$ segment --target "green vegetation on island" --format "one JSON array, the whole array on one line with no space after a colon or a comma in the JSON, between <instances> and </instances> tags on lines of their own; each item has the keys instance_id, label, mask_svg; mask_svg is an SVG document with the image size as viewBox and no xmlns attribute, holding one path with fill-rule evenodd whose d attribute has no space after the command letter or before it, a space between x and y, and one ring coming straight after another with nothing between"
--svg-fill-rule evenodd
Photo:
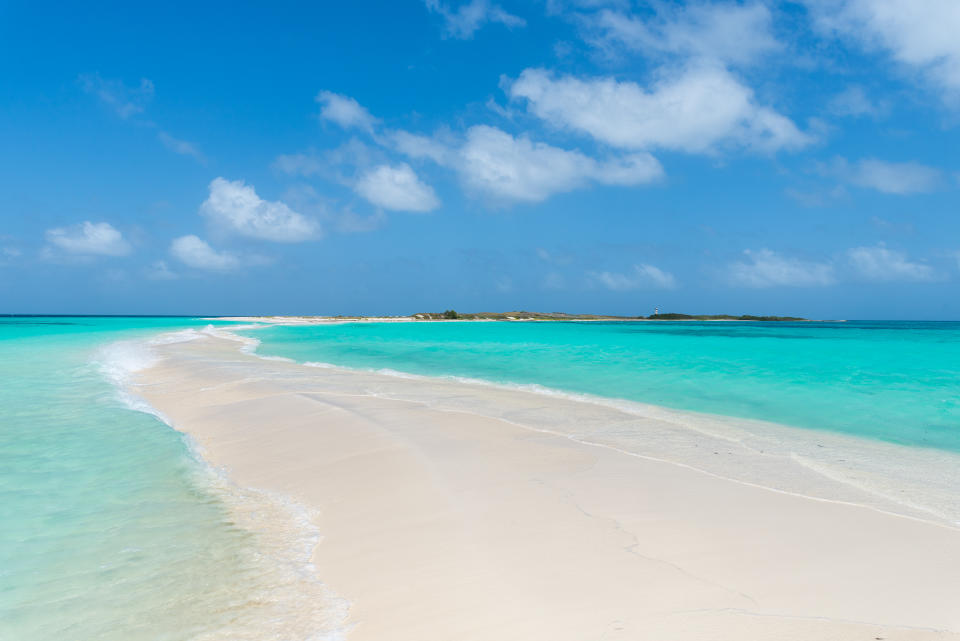
<instances>
[{"instance_id":1,"label":"green vegetation on island","mask_svg":"<svg viewBox=\"0 0 960 641\"><path fill-rule=\"evenodd\" d=\"M678 313L666 313L662 314L656 314L645 317L648 320L728 320L751 321L806 321L807 319L800 317L763 315L765 316L747 315L693 315Z\"/></svg>"},{"instance_id":2,"label":"green vegetation on island","mask_svg":"<svg viewBox=\"0 0 960 641\"><path fill-rule=\"evenodd\" d=\"M694 321L758 321L769 322L802 321L809 320L801 317L765 315L729 315L725 314L697 315L678 313L657 313L647 316L627 316L584 314L573 314L558 312L545 313L524 311L497 312L461 313L451 309L443 312L429 312L413 314L412 318L420 320L502 320L506 321L527 320L611 320Z\"/></svg>"}]
</instances>

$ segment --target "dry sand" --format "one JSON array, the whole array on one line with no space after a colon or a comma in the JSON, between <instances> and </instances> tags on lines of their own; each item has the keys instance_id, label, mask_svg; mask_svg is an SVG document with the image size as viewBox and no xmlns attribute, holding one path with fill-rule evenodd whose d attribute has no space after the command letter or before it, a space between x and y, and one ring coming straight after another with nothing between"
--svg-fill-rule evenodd
<instances>
[{"instance_id":1,"label":"dry sand","mask_svg":"<svg viewBox=\"0 0 960 641\"><path fill-rule=\"evenodd\" d=\"M654 641L785 639L809 640L960 639L960 530L845 503L811 499L728 480L679 465L647 459L524 428L501 419L432 408L429 402L387 398L375 391L388 384L375 374L352 374L263 359L241 352L237 342L208 336L193 341L158 346L162 361L137 375L136 391L198 443L205 457L238 484L288 497L316 511L315 523L323 537L312 557L320 579L350 603L347 638L351 641L536 641L643 639ZM463 398L496 401L494 388L458 384ZM530 394L531 407L561 402ZM430 398L429 381L407 381ZM600 410L583 404L583 417Z\"/></svg>"}]
</instances>

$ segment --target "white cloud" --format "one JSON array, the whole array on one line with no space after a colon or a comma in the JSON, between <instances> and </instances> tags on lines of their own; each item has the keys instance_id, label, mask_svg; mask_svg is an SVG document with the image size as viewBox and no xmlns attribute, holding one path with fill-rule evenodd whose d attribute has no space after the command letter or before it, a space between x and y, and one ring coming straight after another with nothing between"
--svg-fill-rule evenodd
<instances>
[{"instance_id":1,"label":"white cloud","mask_svg":"<svg viewBox=\"0 0 960 641\"><path fill-rule=\"evenodd\" d=\"M886 114L889 108L886 103L873 101L866 93L862 87L854 85L849 87L832 98L828 104L828 110L835 115L841 116L858 117L866 116L874 118L879 118Z\"/></svg>"},{"instance_id":2,"label":"white cloud","mask_svg":"<svg viewBox=\"0 0 960 641\"><path fill-rule=\"evenodd\" d=\"M440 202L432 188L420 180L409 165L402 163L394 166L388 165L380 165L365 172L358 180L354 188L357 193L371 203L388 210L419 212L427 212L439 207Z\"/></svg>"},{"instance_id":3,"label":"white cloud","mask_svg":"<svg viewBox=\"0 0 960 641\"><path fill-rule=\"evenodd\" d=\"M51 245L67 253L81 255L123 256L128 254L132 251L132 247L118 230L108 223L104 222L96 223L85 221L79 224L67 227L54 228L46 231L46 240Z\"/></svg>"},{"instance_id":4,"label":"white cloud","mask_svg":"<svg viewBox=\"0 0 960 641\"><path fill-rule=\"evenodd\" d=\"M502 7L487 0L471 0L462 4L456 9L451 9L449 5L439 0L425 0L425 4L430 11L438 13L444 18L446 36L455 38L468 39L472 37L474 33L487 23L500 23L510 28L526 26L525 20L504 10Z\"/></svg>"},{"instance_id":5,"label":"white cloud","mask_svg":"<svg viewBox=\"0 0 960 641\"><path fill-rule=\"evenodd\" d=\"M859 247L848 250L847 255L851 266L862 276L870 280L885 281L932 281L938 277L931 266L910 261L904 253L888 249L883 244L872 247Z\"/></svg>"},{"instance_id":6,"label":"white cloud","mask_svg":"<svg viewBox=\"0 0 960 641\"><path fill-rule=\"evenodd\" d=\"M166 148L178 154L191 156L202 163L205 163L205 157L193 143L178 139L161 130L158 132L157 137Z\"/></svg>"},{"instance_id":7,"label":"white cloud","mask_svg":"<svg viewBox=\"0 0 960 641\"><path fill-rule=\"evenodd\" d=\"M811 287L835 284L834 269L831 264L808 261L785 257L767 249L757 251L745 250L747 261L732 263L728 268L728 278L732 284L755 288L764 288L780 286Z\"/></svg>"},{"instance_id":8,"label":"white cloud","mask_svg":"<svg viewBox=\"0 0 960 641\"><path fill-rule=\"evenodd\" d=\"M811 136L800 131L792 121L770 108L757 104L751 89L741 83L726 69L711 65L690 66L676 76L664 76L648 90L635 83L607 78L580 79L572 76L556 77L544 69L525 69L507 91L513 99L525 99L531 113L557 127L581 132L612 146L633 149L659 148L697 153L710 153L721 147L742 147L767 152L804 147L813 141Z\"/></svg>"},{"instance_id":9,"label":"white cloud","mask_svg":"<svg viewBox=\"0 0 960 641\"><path fill-rule=\"evenodd\" d=\"M954 100L960 98L960 31L960 3L955 0L805 0L820 27L856 42L868 50L885 51L898 63L910 70L921 73L949 99Z\"/></svg>"},{"instance_id":10,"label":"white cloud","mask_svg":"<svg viewBox=\"0 0 960 641\"><path fill-rule=\"evenodd\" d=\"M480 125L469 128L463 141L427 137L400 131L391 133L387 140L400 152L415 158L429 158L441 165L455 170L468 190L496 201L507 202L539 202L555 194L581 188L592 182L611 185L635 185L653 182L663 177L662 167L654 157L647 153L636 153L601 161L580 153L533 141L526 135L514 136L495 127Z\"/></svg>"},{"instance_id":11,"label":"white cloud","mask_svg":"<svg viewBox=\"0 0 960 641\"><path fill-rule=\"evenodd\" d=\"M938 169L912 162L895 163L870 158L861 160L851 164L845 158L837 157L829 164L821 167L821 173L831 176L858 186L879 191L886 194L905 195L935 191L943 182L943 173Z\"/></svg>"},{"instance_id":12,"label":"white cloud","mask_svg":"<svg viewBox=\"0 0 960 641\"><path fill-rule=\"evenodd\" d=\"M285 203L278 201L265 201L258 196L253 187L245 184L242 180L232 181L219 177L210 182L208 199L201 205L201 212L219 227L247 237L278 242L301 242L317 238L321 232L317 222L290 209Z\"/></svg>"},{"instance_id":13,"label":"white cloud","mask_svg":"<svg viewBox=\"0 0 960 641\"><path fill-rule=\"evenodd\" d=\"M328 91L320 91L315 99L321 106L320 117L329 120L346 129L356 128L371 133L378 120L365 108L354 99L350 97Z\"/></svg>"},{"instance_id":14,"label":"white cloud","mask_svg":"<svg viewBox=\"0 0 960 641\"><path fill-rule=\"evenodd\" d=\"M612 185L634 185L652 182L662 177L662 167L654 157L643 152L601 162L575 151L570 151L533 141L526 136L515 137L497 128L486 126L475 126L468 129L466 141L457 154L455 166L467 188L497 200L508 201L539 202L554 194L573 190L592 181Z\"/></svg>"},{"instance_id":15,"label":"white cloud","mask_svg":"<svg viewBox=\"0 0 960 641\"><path fill-rule=\"evenodd\" d=\"M775 53L782 48L773 35L771 12L764 3L753 2L748 4L728 3L719 4L696 3L685 6L655 3L656 17L638 17L625 12L607 9L586 18L588 25L600 33L594 42L605 49L617 44L631 50L652 54L666 54L721 62L725 64L750 64Z\"/></svg>"},{"instance_id":16,"label":"white cloud","mask_svg":"<svg viewBox=\"0 0 960 641\"><path fill-rule=\"evenodd\" d=\"M626 273L606 272L592 272L588 275L594 280L608 289L616 291L624 291L649 288L664 289L673 289L676 285L676 281L673 275L649 264L639 264L634 266L632 272Z\"/></svg>"},{"instance_id":17,"label":"white cloud","mask_svg":"<svg viewBox=\"0 0 960 641\"><path fill-rule=\"evenodd\" d=\"M440 165L446 165L452 163L452 153L451 148L454 143L450 140L442 141L437 136L431 137L415 134L401 130L389 132L386 138L386 143L398 151L412 158L427 158Z\"/></svg>"},{"instance_id":18,"label":"white cloud","mask_svg":"<svg viewBox=\"0 0 960 641\"><path fill-rule=\"evenodd\" d=\"M176 239L171 243L170 252L173 256L186 265L195 268L213 271L229 271L241 267L241 260L234 254L224 251L216 251L205 241L194 235L187 235Z\"/></svg>"},{"instance_id":19,"label":"white cloud","mask_svg":"<svg viewBox=\"0 0 960 641\"><path fill-rule=\"evenodd\" d=\"M147 104L152 100L154 93L154 84L148 79L142 78L138 86L128 87L119 80L105 79L96 74L83 74L79 76L80 85L86 93L94 95L102 102L114 110L120 117L125 119L143 112Z\"/></svg>"}]
</instances>

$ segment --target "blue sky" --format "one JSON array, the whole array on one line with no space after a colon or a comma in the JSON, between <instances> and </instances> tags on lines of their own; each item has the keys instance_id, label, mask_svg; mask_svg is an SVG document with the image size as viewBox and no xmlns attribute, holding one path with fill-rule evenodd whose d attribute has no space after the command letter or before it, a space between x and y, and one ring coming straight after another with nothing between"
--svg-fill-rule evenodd
<instances>
[{"instance_id":1,"label":"blue sky","mask_svg":"<svg viewBox=\"0 0 960 641\"><path fill-rule=\"evenodd\" d=\"M807 0L800 2L650 2L583 0L358 2L346 3L126 3L49 7L19 1L0 4L0 213L0 311L13 313L398 314L453 308L463 311L520 309L645 314L654 310L789 314L836 318L960 318L960 162L960 5L953 0Z\"/></svg>"}]
</instances>

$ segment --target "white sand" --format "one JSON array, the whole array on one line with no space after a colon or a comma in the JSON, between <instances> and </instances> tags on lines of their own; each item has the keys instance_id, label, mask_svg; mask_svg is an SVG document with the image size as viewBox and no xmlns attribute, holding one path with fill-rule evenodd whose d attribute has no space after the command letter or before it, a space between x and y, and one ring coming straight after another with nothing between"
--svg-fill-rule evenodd
<instances>
[{"instance_id":1,"label":"white sand","mask_svg":"<svg viewBox=\"0 0 960 641\"><path fill-rule=\"evenodd\" d=\"M904 639L960 639L960 531L952 527L831 500L817 500L718 477L686 466L644 458L521 427L506 420L470 413L474 405L523 407L558 412L586 425L602 422L608 409L573 401L450 382L432 382L308 367L240 353L237 342L207 336L190 342L157 346L164 360L137 376L137 392L197 441L211 464L224 467L235 483L285 496L317 510L316 525L324 537L313 553L317 574L333 591L349 601L350 641L515 640L597 640ZM402 401L392 392L401 382L409 388ZM691 432L686 438L711 443L711 437ZM450 409L451 388L456 390L456 412ZM711 444L698 455L709 459ZM688 449L684 463L696 463Z\"/></svg>"}]
</instances>

